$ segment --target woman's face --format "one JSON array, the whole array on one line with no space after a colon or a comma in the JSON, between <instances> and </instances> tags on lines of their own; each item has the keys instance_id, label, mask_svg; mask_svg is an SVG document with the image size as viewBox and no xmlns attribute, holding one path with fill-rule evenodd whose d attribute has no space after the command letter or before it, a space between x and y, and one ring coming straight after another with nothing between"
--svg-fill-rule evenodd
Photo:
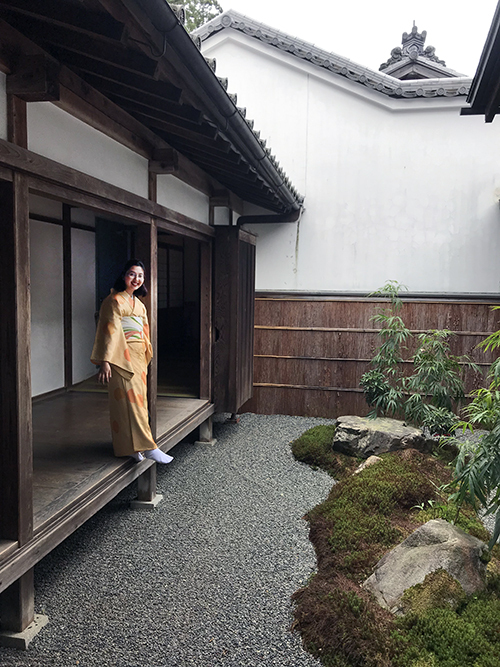
<instances>
[{"instance_id":1,"label":"woman's face","mask_svg":"<svg viewBox=\"0 0 500 667\"><path fill-rule=\"evenodd\" d=\"M143 285L144 281L144 272L142 268L138 266L131 266L125 275L124 280L126 287L126 291L132 294L136 290Z\"/></svg>"}]
</instances>

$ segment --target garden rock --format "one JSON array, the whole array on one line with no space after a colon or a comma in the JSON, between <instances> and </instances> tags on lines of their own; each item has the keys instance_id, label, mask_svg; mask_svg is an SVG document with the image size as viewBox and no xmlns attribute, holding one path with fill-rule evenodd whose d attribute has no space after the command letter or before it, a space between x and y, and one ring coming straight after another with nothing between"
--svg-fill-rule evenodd
<instances>
[{"instance_id":1,"label":"garden rock","mask_svg":"<svg viewBox=\"0 0 500 667\"><path fill-rule=\"evenodd\" d=\"M424 449L426 445L426 441L421 430L408 426L404 422L387 418L377 418L373 419L355 416L343 416L338 418L333 444L333 449L349 455L364 458L391 451L409 448Z\"/></svg>"},{"instance_id":2,"label":"garden rock","mask_svg":"<svg viewBox=\"0 0 500 667\"><path fill-rule=\"evenodd\" d=\"M444 569L459 582L466 594L470 595L485 588L486 566L481 557L487 553L487 547L483 542L442 519L436 519L428 522L417 529L405 540L381 559L370 577L364 582L363 587L372 592L380 605L394 613L401 613L400 600L405 590L417 584L422 583L427 575L440 569Z\"/></svg>"},{"instance_id":3,"label":"garden rock","mask_svg":"<svg viewBox=\"0 0 500 667\"><path fill-rule=\"evenodd\" d=\"M373 456L370 456L362 463L355 469L353 474L357 474L361 472L367 467L373 465L382 460L380 456L371 455Z\"/></svg>"}]
</instances>

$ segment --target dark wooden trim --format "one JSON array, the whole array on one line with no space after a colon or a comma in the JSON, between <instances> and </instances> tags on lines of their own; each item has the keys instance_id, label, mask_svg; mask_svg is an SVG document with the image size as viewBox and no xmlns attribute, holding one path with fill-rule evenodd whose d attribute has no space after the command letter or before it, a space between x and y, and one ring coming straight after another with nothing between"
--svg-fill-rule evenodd
<instances>
[{"instance_id":1,"label":"dark wooden trim","mask_svg":"<svg viewBox=\"0 0 500 667\"><path fill-rule=\"evenodd\" d=\"M255 246L256 245L257 237L256 235L250 232L240 229L239 232L239 236L240 240Z\"/></svg>"},{"instance_id":2,"label":"dark wooden trim","mask_svg":"<svg viewBox=\"0 0 500 667\"><path fill-rule=\"evenodd\" d=\"M30 189L34 191L49 192L57 198L68 203L76 201L74 195L64 197L62 188L68 188L80 194L79 203L86 207L105 211L112 207L117 214L138 221L138 216L142 214L140 221L148 223L152 216L176 226L176 233L182 234L186 231L193 231L201 234L205 237L213 235L213 231L210 227L189 217L118 187L26 150L0 139L0 164L37 178L30 181ZM51 187L46 187L43 182L49 183ZM40 183L37 189L38 179Z\"/></svg>"},{"instance_id":3,"label":"dark wooden trim","mask_svg":"<svg viewBox=\"0 0 500 667\"><path fill-rule=\"evenodd\" d=\"M0 422L0 440L2 444L2 463L0 473L0 538L19 541L21 546L31 538L33 531L33 514L32 481L33 467L31 401L30 327L30 263L28 201L27 179L22 174L14 174L13 183L0 182L0 209L2 217L2 242L0 246L0 256L3 273L4 286L0 293L0 308L2 316L9 325L0 328L2 359L0 374L1 417Z\"/></svg>"},{"instance_id":4,"label":"dark wooden trim","mask_svg":"<svg viewBox=\"0 0 500 667\"><path fill-rule=\"evenodd\" d=\"M5 168L2 166L0 166L0 181L12 182L13 178L13 171L10 169Z\"/></svg>"},{"instance_id":5,"label":"dark wooden trim","mask_svg":"<svg viewBox=\"0 0 500 667\"><path fill-rule=\"evenodd\" d=\"M66 389L63 387L53 390L40 394L37 395L32 398L32 403L34 404L47 399L50 398L57 396L66 392Z\"/></svg>"},{"instance_id":6,"label":"dark wooden trim","mask_svg":"<svg viewBox=\"0 0 500 667\"><path fill-rule=\"evenodd\" d=\"M152 153L154 144L145 138L146 131L135 132L132 128L135 124L135 129L139 129L141 123L129 121L126 112L118 113L119 107L105 98L98 100L99 96L96 90L89 94L89 98L85 99L65 86L61 86L59 100L54 102L55 105L71 115L145 158L149 158ZM160 139L156 142L160 144ZM94 101L93 105L90 100Z\"/></svg>"},{"instance_id":7,"label":"dark wooden trim","mask_svg":"<svg viewBox=\"0 0 500 667\"><path fill-rule=\"evenodd\" d=\"M15 68L11 74L7 75L6 86L7 94L15 95L26 102L50 101L54 101L59 99L60 92L59 87L59 65L56 63L44 53L33 55L24 55L16 61Z\"/></svg>"},{"instance_id":8,"label":"dark wooden trim","mask_svg":"<svg viewBox=\"0 0 500 667\"><path fill-rule=\"evenodd\" d=\"M149 200L156 202L157 200L157 173L149 171L148 176L148 196Z\"/></svg>"},{"instance_id":9,"label":"dark wooden trim","mask_svg":"<svg viewBox=\"0 0 500 667\"><path fill-rule=\"evenodd\" d=\"M335 301L358 302L370 302L379 303L385 301L382 298L370 296L370 293L340 292L280 292L260 290L256 292L256 300L291 301L308 301L315 302L322 301L326 302ZM481 293L476 294L466 293L451 293L447 294L439 293L414 294L410 293L404 293L402 297L402 302L421 303L453 303L460 302L461 304L494 303L500 301L500 293L493 293L489 294Z\"/></svg>"},{"instance_id":10,"label":"dark wooden trim","mask_svg":"<svg viewBox=\"0 0 500 667\"><path fill-rule=\"evenodd\" d=\"M149 294L143 300L147 308L153 352L153 357L148 372L148 404L151 421L151 428L154 438L156 434L156 411L158 350L157 327L157 258L158 236L156 223L153 221L150 225L142 224L137 229L135 244L136 255L146 264L146 286Z\"/></svg>"},{"instance_id":11,"label":"dark wooden trim","mask_svg":"<svg viewBox=\"0 0 500 667\"><path fill-rule=\"evenodd\" d=\"M171 223L164 220L157 220L158 229L161 229L172 233L179 234L204 242L207 242L207 237L210 238L214 236L214 228L207 225L203 233L199 233L193 230L182 232L179 229L176 225Z\"/></svg>"},{"instance_id":12,"label":"dark wooden trim","mask_svg":"<svg viewBox=\"0 0 500 667\"><path fill-rule=\"evenodd\" d=\"M212 312L212 243L202 243L200 246L200 398L205 398L210 401L212 397L212 366L213 362L212 355L213 348L212 335L213 331Z\"/></svg>"},{"instance_id":13,"label":"dark wooden trim","mask_svg":"<svg viewBox=\"0 0 500 667\"><path fill-rule=\"evenodd\" d=\"M357 388L349 388L335 387L323 386L303 385L291 384L269 383L254 383L253 387L261 387L284 388L307 390L315 390L333 392L343 392L360 393L364 393L363 389Z\"/></svg>"},{"instance_id":14,"label":"dark wooden trim","mask_svg":"<svg viewBox=\"0 0 500 667\"><path fill-rule=\"evenodd\" d=\"M324 327L305 327L281 326L255 325L255 329L283 331L296 331L319 332L331 332L368 333L378 334L381 329L361 328L346 328ZM453 336L477 336L484 337L488 336L493 332L461 331L453 331ZM420 334L427 333L429 330L410 330L410 334Z\"/></svg>"},{"instance_id":15,"label":"dark wooden trim","mask_svg":"<svg viewBox=\"0 0 500 667\"><path fill-rule=\"evenodd\" d=\"M30 212L30 219L33 220L44 222L51 224L55 224L60 226L64 226L63 220L43 215ZM95 227L79 223L71 222L71 229L78 229L86 231L95 232Z\"/></svg>"},{"instance_id":16,"label":"dark wooden trim","mask_svg":"<svg viewBox=\"0 0 500 667\"><path fill-rule=\"evenodd\" d=\"M254 358L281 359L309 361L346 362L352 362L366 364L370 364L373 359L369 358L333 357L322 357L320 356L316 357L292 355L255 354L254 353ZM473 361L477 366L490 367L491 364L486 362L481 362ZM399 363L410 365L414 363L410 360L404 360ZM458 362L465 366L465 362Z\"/></svg>"},{"instance_id":17,"label":"dark wooden trim","mask_svg":"<svg viewBox=\"0 0 500 667\"><path fill-rule=\"evenodd\" d=\"M27 149L28 145L27 118L27 107L25 101L14 95L7 95L7 136L9 141L23 148Z\"/></svg>"},{"instance_id":18,"label":"dark wooden trim","mask_svg":"<svg viewBox=\"0 0 500 667\"><path fill-rule=\"evenodd\" d=\"M29 188L30 192L51 198L56 199L60 202L89 209L101 214L109 214L113 216L117 216L132 222L143 222L148 225L152 217L147 213L132 209L119 202L99 197L87 192L82 192L73 188L43 180L37 177L29 177Z\"/></svg>"},{"instance_id":19,"label":"dark wooden trim","mask_svg":"<svg viewBox=\"0 0 500 667\"><path fill-rule=\"evenodd\" d=\"M70 4L33 2L29 0L3 0L3 6L18 14L34 18L45 23L62 26L97 39L101 37L120 41L124 32L124 27L102 12L92 14L75 5Z\"/></svg>"},{"instance_id":20,"label":"dark wooden trim","mask_svg":"<svg viewBox=\"0 0 500 667\"><path fill-rule=\"evenodd\" d=\"M73 383L73 372L72 317L72 253L71 230L71 207L67 204L62 204L63 230L63 315L64 339L64 384L65 388L71 387Z\"/></svg>"}]
</instances>

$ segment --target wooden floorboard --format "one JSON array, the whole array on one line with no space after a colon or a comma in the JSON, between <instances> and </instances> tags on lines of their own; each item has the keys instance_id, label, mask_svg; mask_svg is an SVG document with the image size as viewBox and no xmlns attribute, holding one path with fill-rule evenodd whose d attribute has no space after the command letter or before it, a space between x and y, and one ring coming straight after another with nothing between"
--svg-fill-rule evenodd
<instances>
[{"instance_id":1,"label":"wooden floorboard","mask_svg":"<svg viewBox=\"0 0 500 667\"><path fill-rule=\"evenodd\" d=\"M93 392L70 392L33 403L34 442L34 524L36 530L68 509L69 505L76 502L108 478L112 479L120 469L135 465L129 458L114 458L111 443L107 395ZM189 425L210 405L207 401L198 399L172 398L158 397L157 402L157 420L158 436L165 451L178 442L174 437L185 424ZM172 442L168 441L172 433Z\"/></svg>"}]
</instances>

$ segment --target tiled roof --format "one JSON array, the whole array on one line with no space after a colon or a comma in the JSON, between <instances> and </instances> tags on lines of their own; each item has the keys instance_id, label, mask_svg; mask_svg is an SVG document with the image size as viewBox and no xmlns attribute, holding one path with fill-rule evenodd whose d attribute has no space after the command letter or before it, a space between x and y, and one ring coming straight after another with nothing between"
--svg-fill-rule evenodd
<instances>
[{"instance_id":1,"label":"tiled roof","mask_svg":"<svg viewBox=\"0 0 500 667\"><path fill-rule=\"evenodd\" d=\"M445 78L405 80L400 80L382 72L377 72L334 53L323 50L312 44L286 34L232 10L230 10L218 16L194 32L204 41L216 33L229 28L240 32L319 67L392 98L417 98L458 97L468 95L471 83L471 77L456 76Z\"/></svg>"}]
</instances>

